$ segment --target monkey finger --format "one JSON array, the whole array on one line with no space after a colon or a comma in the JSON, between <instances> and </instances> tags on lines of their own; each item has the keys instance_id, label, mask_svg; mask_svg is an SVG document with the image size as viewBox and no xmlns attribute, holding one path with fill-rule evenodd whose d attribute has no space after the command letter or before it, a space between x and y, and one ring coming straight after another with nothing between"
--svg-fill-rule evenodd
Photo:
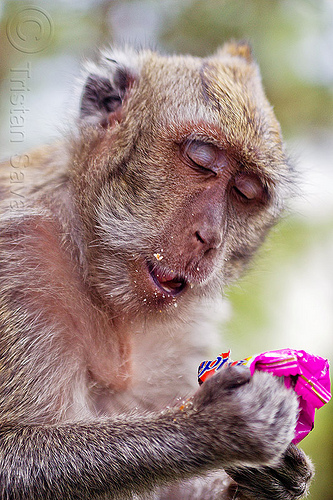
<instances>
[{"instance_id":1,"label":"monkey finger","mask_svg":"<svg viewBox=\"0 0 333 500\"><path fill-rule=\"evenodd\" d=\"M195 401L196 405L203 406L210 404L221 396L221 391L225 395L229 392L248 383L251 379L250 369L242 366L233 367L229 366L222 369L205 381L204 383L197 392L195 396Z\"/></svg>"}]
</instances>

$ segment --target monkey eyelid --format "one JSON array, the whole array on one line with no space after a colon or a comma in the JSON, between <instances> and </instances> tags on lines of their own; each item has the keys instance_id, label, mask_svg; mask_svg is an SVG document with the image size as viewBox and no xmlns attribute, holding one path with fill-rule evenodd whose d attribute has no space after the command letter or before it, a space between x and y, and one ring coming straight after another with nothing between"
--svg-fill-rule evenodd
<instances>
[{"instance_id":1,"label":"monkey eyelid","mask_svg":"<svg viewBox=\"0 0 333 500\"><path fill-rule=\"evenodd\" d=\"M230 184L231 188L231 191L236 199L243 204L250 204L260 206L266 206L270 201L271 196L269 188L266 182L262 178L262 177L253 171L240 170L234 175Z\"/></svg>"},{"instance_id":2,"label":"monkey eyelid","mask_svg":"<svg viewBox=\"0 0 333 500\"><path fill-rule=\"evenodd\" d=\"M181 155L187 164L192 168L196 169L205 174L216 176L217 174L216 169L218 161L218 154L219 148L210 142L199 139L188 138L177 144Z\"/></svg>"},{"instance_id":3,"label":"monkey eyelid","mask_svg":"<svg viewBox=\"0 0 333 500\"><path fill-rule=\"evenodd\" d=\"M206 171L216 174L213 169L214 166L217 161L218 157L218 153L215 146L209 143L202 141L197 141L187 141L183 148L183 152L190 161L197 167Z\"/></svg>"}]
</instances>

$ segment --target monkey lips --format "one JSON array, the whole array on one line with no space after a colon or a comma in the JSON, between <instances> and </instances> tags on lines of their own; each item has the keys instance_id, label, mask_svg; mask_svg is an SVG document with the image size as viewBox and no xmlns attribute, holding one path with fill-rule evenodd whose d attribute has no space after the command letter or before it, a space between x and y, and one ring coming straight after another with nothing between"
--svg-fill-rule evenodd
<instances>
[{"instance_id":1,"label":"monkey lips","mask_svg":"<svg viewBox=\"0 0 333 500\"><path fill-rule=\"evenodd\" d=\"M154 266L150 263L148 263L148 268L149 274L153 282L162 293L166 295L174 298L179 296L187 287L187 283L186 279L173 271L169 271L158 266Z\"/></svg>"}]
</instances>

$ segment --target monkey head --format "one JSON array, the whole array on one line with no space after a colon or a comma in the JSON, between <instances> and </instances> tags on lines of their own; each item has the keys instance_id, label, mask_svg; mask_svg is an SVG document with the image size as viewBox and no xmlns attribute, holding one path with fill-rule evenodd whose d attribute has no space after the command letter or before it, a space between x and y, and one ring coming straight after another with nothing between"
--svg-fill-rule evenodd
<instances>
[{"instance_id":1,"label":"monkey head","mask_svg":"<svg viewBox=\"0 0 333 500\"><path fill-rule=\"evenodd\" d=\"M262 89L259 71L246 44L228 43L212 56L204 59L187 56L164 57L149 51L105 51L98 64L89 63L81 97L79 129L72 154L72 183L75 202L83 224L89 264L87 274L90 285L116 308L118 301L130 311L171 311L170 305L186 304L195 297L216 294L242 271L281 211L292 173L285 154L279 125Z\"/></svg>"}]
</instances>

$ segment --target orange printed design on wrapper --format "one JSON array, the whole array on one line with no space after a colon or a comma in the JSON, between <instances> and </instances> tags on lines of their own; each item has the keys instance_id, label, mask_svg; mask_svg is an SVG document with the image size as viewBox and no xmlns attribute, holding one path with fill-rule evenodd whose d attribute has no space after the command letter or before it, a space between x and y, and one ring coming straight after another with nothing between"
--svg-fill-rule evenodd
<instances>
[{"instance_id":1,"label":"orange printed design on wrapper","mask_svg":"<svg viewBox=\"0 0 333 500\"><path fill-rule=\"evenodd\" d=\"M243 359L244 360L232 361L230 358L230 350L227 352L219 354L216 359L211 361L203 361L200 365L198 369L198 381L200 385L206 380L213 375L220 369L224 366L224 367L229 366L249 366L254 358L254 356Z\"/></svg>"}]
</instances>

